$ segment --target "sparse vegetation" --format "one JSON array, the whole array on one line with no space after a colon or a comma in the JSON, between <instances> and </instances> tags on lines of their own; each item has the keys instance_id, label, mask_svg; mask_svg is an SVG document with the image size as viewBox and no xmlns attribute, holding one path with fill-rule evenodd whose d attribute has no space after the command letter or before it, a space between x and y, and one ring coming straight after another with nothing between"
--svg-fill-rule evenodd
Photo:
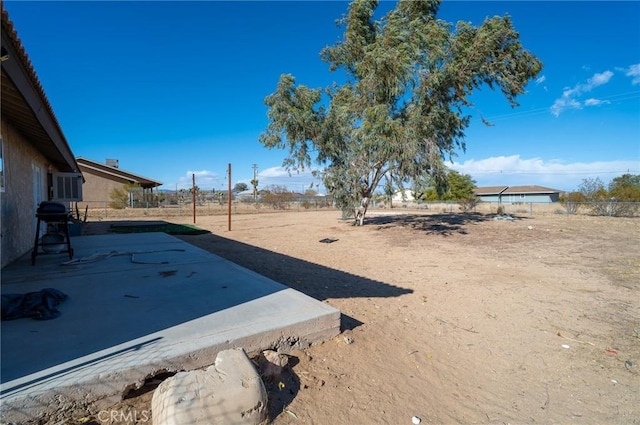
<instances>
[{"instance_id":1,"label":"sparse vegetation","mask_svg":"<svg viewBox=\"0 0 640 425\"><path fill-rule=\"evenodd\" d=\"M111 191L110 196L110 200L109 204L110 208L117 209L123 209L129 207L134 202L141 199L142 192L142 188L139 184L135 184L127 183L120 188L116 188Z\"/></svg>"},{"instance_id":2,"label":"sparse vegetation","mask_svg":"<svg viewBox=\"0 0 640 425\"><path fill-rule=\"evenodd\" d=\"M293 199L294 195L291 191L290 193L285 186L271 185L265 191L263 197L263 201L265 204L270 206L274 209L284 210L290 208L290 204Z\"/></svg>"},{"instance_id":3,"label":"sparse vegetation","mask_svg":"<svg viewBox=\"0 0 640 425\"><path fill-rule=\"evenodd\" d=\"M607 188L599 178L592 178L584 179L578 188L578 193L584 197L584 201L593 214L605 216L632 216L637 214L640 204L640 175L623 174L622 176L614 178L610 183Z\"/></svg>"},{"instance_id":4,"label":"sparse vegetation","mask_svg":"<svg viewBox=\"0 0 640 425\"><path fill-rule=\"evenodd\" d=\"M474 195L471 195L461 201L460 202L460 209L464 212L472 212L481 201L479 197Z\"/></svg>"},{"instance_id":5,"label":"sparse vegetation","mask_svg":"<svg viewBox=\"0 0 640 425\"><path fill-rule=\"evenodd\" d=\"M560 195L559 201L560 203L566 211L567 214L576 214L583 207L586 200L585 196L579 192L571 192L569 193Z\"/></svg>"}]
</instances>

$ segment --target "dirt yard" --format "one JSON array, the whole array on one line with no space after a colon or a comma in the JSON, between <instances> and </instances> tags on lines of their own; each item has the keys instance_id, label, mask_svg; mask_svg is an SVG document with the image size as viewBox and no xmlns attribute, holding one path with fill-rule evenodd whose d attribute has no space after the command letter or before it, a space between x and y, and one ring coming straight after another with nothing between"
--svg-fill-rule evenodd
<instances>
[{"instance_id":1,"label":"dirt yard","mask_svg":"<svg viewBox=\"0 0 640 425\"><path fill-rule=\"evenodd\" d=\"M410 213L387 215L375 210L362 228L340 219L339 211L236 215L228 232L226 216L197 217L197 225L213 233L179 238L269 277L342 310L343 333L332 341L290 354L290 367L277 383L268 383L273 424L411 424L415 415L425 424L553 424L640 424L640 219L557 215L521 216L512 221L496 220L490 214ZM120 409L148 409L152 391L121 402ZM192 217L177 218L172 222L191 223Z\"/></svg>"}]
</instances>

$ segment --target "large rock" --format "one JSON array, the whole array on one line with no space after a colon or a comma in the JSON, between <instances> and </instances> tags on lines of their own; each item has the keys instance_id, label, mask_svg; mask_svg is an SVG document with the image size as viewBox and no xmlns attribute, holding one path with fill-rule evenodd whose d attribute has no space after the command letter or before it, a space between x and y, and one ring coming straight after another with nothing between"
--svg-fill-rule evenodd
<instances>
[{"instance_id":1,"label":"large rock","mask_svg":"<svg viewBox=\"0 0 640 425\"><path fill-rule=\"evenodd\" d=\"M193 425L238 424L257 425L265 422L267 417L267 395L263 384L253 364L242 348L222 351L218 354L214 364L206 369L187 372L181 372L166 380L155 390L152 400L153 425Z\"/></svg>"},{"instance_id":2,"label":"large rock","mask_svg":"<svg viewBox=\"0 0 640 425\"><path fill-rule=\"evenodd\" d=\"M263 379L270 380L274 380L280 377L283 371L283 369L288 363L288 356L284 354L280 354L273 350L264 350L258 358L258 364L260 369L260 373Z\"/></svg>"}]
</instances>

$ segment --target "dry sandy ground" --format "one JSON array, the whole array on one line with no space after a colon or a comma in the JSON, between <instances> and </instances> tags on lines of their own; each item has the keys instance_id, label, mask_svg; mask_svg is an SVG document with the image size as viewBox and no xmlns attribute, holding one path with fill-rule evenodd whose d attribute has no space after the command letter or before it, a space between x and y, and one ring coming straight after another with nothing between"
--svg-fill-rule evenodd
<instances>
[{"instance_id":1,"label":"dry sandy ground","mask_svg":"<svg viewBox=\"0 0 640 425\"><path fill-rule=\"evenodd\" d=\"M373 211L365 227L354 227L334 211L240 215L233 217L231 233L225 216L198 217L197 226L210 230L212 234L180 238L310 295L342 310L344 332L334 340L290 355L291 368L279 379L284 385L269 384L274 424L411 424L413 415L421 418L423 424L536 424L640 424L640 219L558 215L522 216L513 221L496 221L491 214L416 214L386 215ZM119 408L141 409L149 405L152 392L124 401ZM192 218L172 218L173 222L189 223ZM319 242L324 238L336 240L332 243Z\"/></svg>"}]
</instances>

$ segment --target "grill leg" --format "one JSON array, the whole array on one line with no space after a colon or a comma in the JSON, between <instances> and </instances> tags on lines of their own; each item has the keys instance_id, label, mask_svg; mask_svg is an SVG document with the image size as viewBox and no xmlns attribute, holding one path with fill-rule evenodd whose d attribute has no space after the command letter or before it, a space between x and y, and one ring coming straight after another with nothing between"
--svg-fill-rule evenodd
<instances>
[{"instance_id":1,"label":"grill leg","mask_svg":"<svg viewBox=\"0 0 640 425\"><path fill-rule=\"evenodd\" d=\"M32 265L36 264L35 263L35 261L38 251L39 230L40 228L40 219L38 219L37 224L35 238L33 250L31 254Z\"/></svg>"},{"instance_id":2,"label":"grill leg","mask_svg":"<svg viewBox=\"0 0 640 425\"><path fill-rule=\"evenodd\" d=\"M71 246L70 235L69 233L68 222L66 221L62 223L63 231L64 232L67 244L67 250L69 254L69 258L73 260L73 250Z\"/></svg>"}]
</instances>

